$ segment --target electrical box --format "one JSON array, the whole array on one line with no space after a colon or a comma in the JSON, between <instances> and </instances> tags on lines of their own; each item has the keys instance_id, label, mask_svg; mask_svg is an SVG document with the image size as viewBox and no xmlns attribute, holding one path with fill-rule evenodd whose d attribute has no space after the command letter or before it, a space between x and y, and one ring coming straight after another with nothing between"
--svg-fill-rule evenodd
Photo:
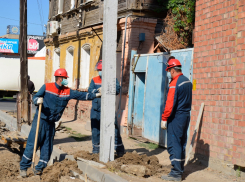
<instances>
[{"instance_id":1,"label":"electrical box","mask_svg":"<svg viewBox=\"0 0 245 182\"><path fill-rule=\"evenodd\" d=\"M140 33L139 36L139 40L140 42L144 42L145 40L145 33Z\"/></svg>"}]
</instances>

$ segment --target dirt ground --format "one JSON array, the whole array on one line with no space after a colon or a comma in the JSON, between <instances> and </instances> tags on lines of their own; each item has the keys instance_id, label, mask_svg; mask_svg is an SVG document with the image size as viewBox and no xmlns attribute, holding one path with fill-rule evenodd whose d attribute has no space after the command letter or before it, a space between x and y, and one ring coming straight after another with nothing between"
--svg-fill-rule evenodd
<instances>
[{"instance_id":1,"label":"dirt ground","mask_svg":"<svg viewBox=\"0 0 245 182\"><path fill-rule=\"evenodd\" d=\"M171 165L169 160L169 156L166 149L157 147L158 148L151 149L144 147L138 142L127 137L126 135L122 137L127 154L120 158L116 158L114 162L107 163L108 169L104 169L115 173L126 180L134 182L140 181L145 182L161 182L164 181L160 179L161 175L168 174L171 168ZM0 139L0 181L67 181L80 181L77 179L72 179L71 176L70 169L81 173L77 168L76 162L68 161L66 160L62 162L56 163L52 166L48 167L45 169L41 178L37 176L33 176L33 172L30 168L28 171L29 178L20 178L19 173L19 163L23 153L23 151L17 144L10 147L7 147ZM69 154L85 158L85 159L92 160L99 162L99 156L90 154L92 151L91 132L85 130L85 123L76 121L64 120L63 118L63 126L67 128L59 131L55 135L54 145ZM190 182L205 182L209 181L216 182L242 181L237 178L210 169L200 165L198 161L195 161L185 167L184 177L183 181ZM144 165L147 169L147 175L142 177L126 173L122 171L120 166L125 165Z\"/></svg>"},{"instance_id":2,"label":"dirt ground","mask_svg":"<svg viewBox=\"0 0 245 182\"><path fill-rule=\"evenodd\" d=\"M161 182L164 181L160 179L161 175L168 174L171 168L171 164L169 159L169 155L165 148L147 149L149 148L142 147L140 143L127 137L126 135L121 136L127 153L128 152L132 154L125 155L122 159L115 159L115 169L108 169L117 174L123 178L129 181L156 182ZM67 133L56 133L54 144L62 150L72 155L79 156L79 152L81 157L90 160L98 161L99 156L93 155L91 156L92 149L91 132L86 130L85 129L86 122L73 121L66 118L62 118L63 120L62 125L66 127L72 129L69 131L74 131L83 135L85 137L80 137L81 141L78 141L68 136L71 136ZM195 161L185 166L185 171L183 175L183 181L190 182L208 182L206 181L218 182L223 181L221 182L243 181L233 176L227 175L217 171L211 169L201 165L199 161ZM119 170L119 168L120 164L128 164L127 160L134 164L137 164L137 161L145 161L141 159L148 157L153 157L158 159L159 163L162 167L157 167L155 171L150 175L145 178L125 173ZM138 160L131 160L133 150L136 151ZM141 157L138 155L142 155ZM119 165L116 163L120 163Z\"/></svg>"}]
</instances>

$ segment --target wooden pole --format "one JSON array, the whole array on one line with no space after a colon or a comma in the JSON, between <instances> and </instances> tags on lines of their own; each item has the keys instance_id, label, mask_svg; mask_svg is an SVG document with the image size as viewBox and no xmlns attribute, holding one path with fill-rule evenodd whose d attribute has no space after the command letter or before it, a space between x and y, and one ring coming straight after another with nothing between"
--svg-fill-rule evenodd
<instances>
[{"instance_id":1,"label":"wooden pole","mask_svg":"<svg viewBox=\"0 0 245 182\"><path fill-rule=\"evenodd\" d=\"M21 104L22 113L21 111L21 116L24 121L24 122L28 122L29 107L28 106L28 69L27 50L27 0L20 0L20 34L19 43L20 63L20 70L21 88L20 93L21 91L21 98L22 100Z\"/></svg>"},{"instance_id":2,"label":"wooden pole","mask_svg":"<svg viewBox=\"0 0 245 182\"><path fill-rule=\"evenodd\" d=\"M104 162L113 161L114 159L114 149L115 127L114 123L115 121L115 113L116 91L116 48L117 42L116 44L117 36L117 17L118 1L114 0L105 0L104 3L103 36L103 41L102 70L102 92L101 115L101 122L100 129L101 133L100 138L100 161Z\"/></svg>"},{"instance_id":3,"label":"wooden pole","mask_svg":"<svg viewBox=\"0 0 245 182\"><path fill-rule=\"evenodd\" d=\"M17 101L16 99L17 103L17 129L20 133L21 129L21 95L19 92L17 95Z\"/></svg>"}]
</instances>

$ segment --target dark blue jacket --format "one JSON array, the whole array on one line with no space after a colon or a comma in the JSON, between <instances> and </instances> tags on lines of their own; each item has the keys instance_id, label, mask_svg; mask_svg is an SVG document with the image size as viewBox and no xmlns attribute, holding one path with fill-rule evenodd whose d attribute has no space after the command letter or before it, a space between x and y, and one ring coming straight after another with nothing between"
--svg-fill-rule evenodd
<instances>
[{"instance_id":1,"label":"dark blue jacket","mask_svg":"<svg viewBox=\"0 0 245 182\"><path fill-rule=\"evenodd\" d=\"M167 98L165 101L164 107L164 111L162 115L162 119L163 121L167 121L168 119L172 119L178 114L186 114L190 115L192 100L192 84L187 77L186 77L181 73L171 80L169 87L167 91Z\"/></svg>"},{"instance_id":2,"label":"dark blue jacket","mask_svg":"<svg viewBox=\"0 0 245 182\"><path fill-rule=\"evenodd\" d=\"M48 83L43 85L33 98L34 104L37 105L37 101L39 97L43 97L43 102L41 114L41 119L43 119L49 122L54 122L58 121L61 117L63 113L63 112L67 105L69 100L73 99L82 100L91 100L95 98L95 94L92 93L82 92L75 91L69 88L64 86L60 86L56 83ZM37 115L38 113L38 109L37 107L36 114Z\"/></svg>"},{"instance_id":3,"label":"dark blue jacket","mask_svg":"<svg viewBox=\"0 0 245 182\"><path fill-rule=\"evenodd\" d=\"M91 119L95 119L100 120L101 106L101 98L95 98L94 100L93 98L92 104L91 115ZM95 93L99 92L96 90L101 87L102 81L101 77L99 76L95 76L97 77L94 77L91 81L88 91L90 93ZM120 88L121 88L119 83L117 79L116 80L116 94L117 96L120 92Z\"/></svg>"}]
</instances>

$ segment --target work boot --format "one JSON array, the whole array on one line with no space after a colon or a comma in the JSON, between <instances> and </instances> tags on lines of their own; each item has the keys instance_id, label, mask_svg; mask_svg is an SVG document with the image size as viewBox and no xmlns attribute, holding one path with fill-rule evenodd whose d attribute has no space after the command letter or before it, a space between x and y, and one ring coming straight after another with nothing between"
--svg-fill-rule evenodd
<instances>
[{"instance_id":1,"label":"work boot","mask_svg":"<svg viewBox=\"0 0 245 182\"><path fill-rule=\"evenodd\" d=\"M23 178L27 177L27 170L20 170L20 176Z\"/></svg>"},{"instance_id":2,"label":"work boot","mask_svg":"<svg viewBox=\"0 0 245 182\"><path fill-rule=\"evenodd\" d=\"M182 177L181 176L179 177L174 177L170 175L164 175L160 178L167 181L182 181Z\"/></svg>"},{"instance_id":3,"label":"work boot","mask_svg":"<svg viewBox=\"0 0 245 182\"><path fill-rule=\"evenodd\" d=\"M37 175L42 175L42 171L36 170L35 168L34 173L35 177Z\"/></svg>"}]
</instances>

